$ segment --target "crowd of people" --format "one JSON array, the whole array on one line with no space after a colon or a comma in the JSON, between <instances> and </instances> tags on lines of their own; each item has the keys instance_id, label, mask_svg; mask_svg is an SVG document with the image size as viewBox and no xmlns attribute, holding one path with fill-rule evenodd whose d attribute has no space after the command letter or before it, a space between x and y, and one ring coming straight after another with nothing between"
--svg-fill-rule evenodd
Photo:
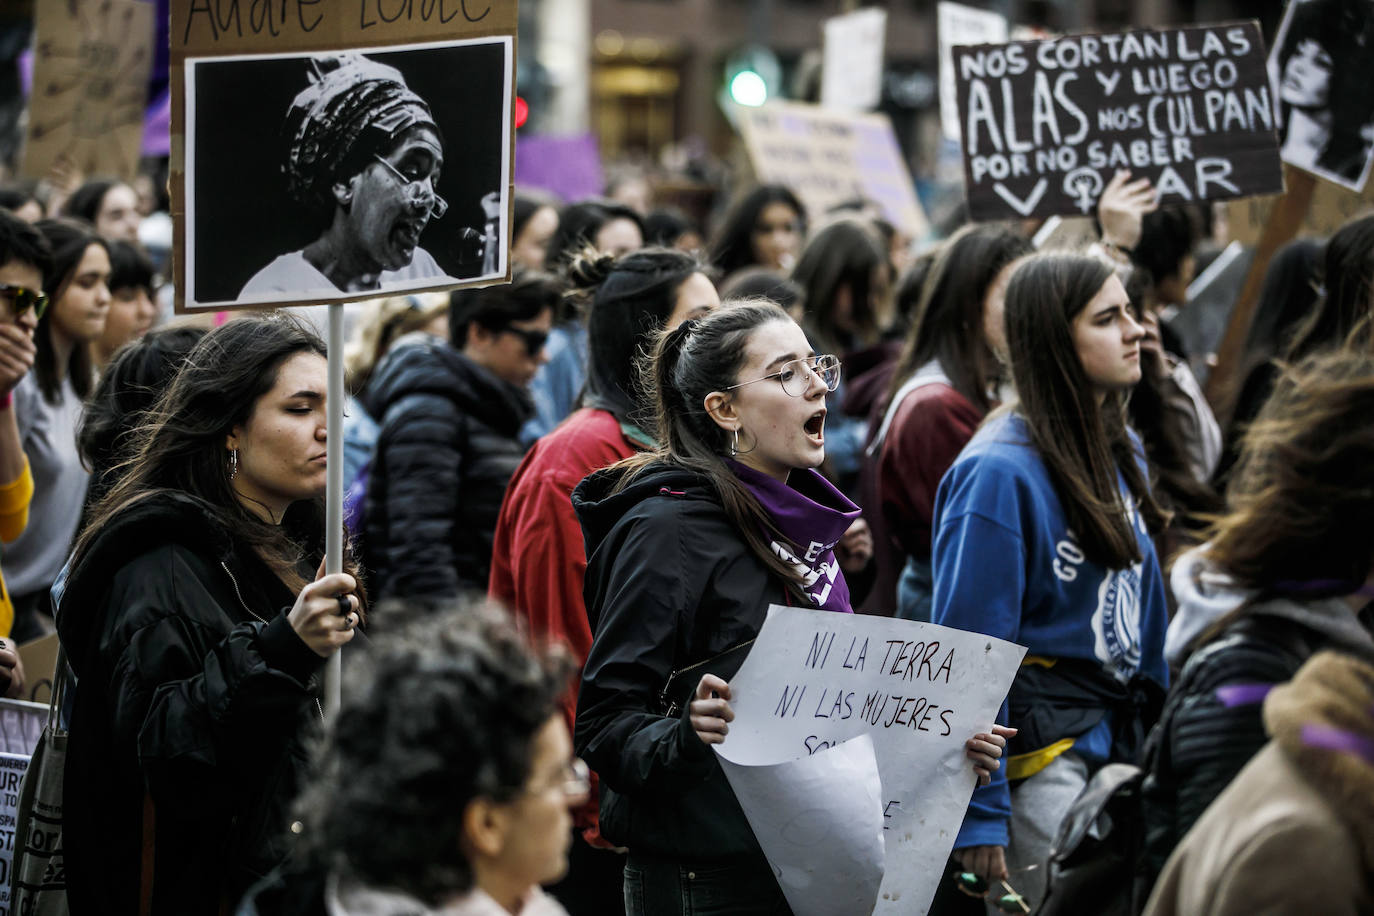
<instances>
[{"instance_id":1,"label":"crowd of people","mask_svg":"<svg viewBox=\"0 0 1374 916\"><path fill-rule=\"evenodd\" d=\"M1363 912L1374 906L1374 545L1364 523L1374 507L1374 216L1283 248L1270 264L1232 399L1220 422L1194 374L1207 364L1170 325L1214 239L1206 206L1159 208L1149 182L1121 173L1104 189L1091 246L1038 252L1028 223L953 225L941 239L909 240L863 199L817 214L780 184L740 188L706 227L675 208L649 209L652 187L568 203L526 188L514 193L508 284L382 299L351 309L344 437L347 549L343 572L324 575L328 353L308 321L287 311L180 320L167 315L165 259L141 224L159 219L125 183L94 180L58 202L11 190L0 196L0 677L10 698L29 695L17 644L58 633L67 677L64 850L71 913L788 914L789 906L711 747L729 741L732 679L772 604L899 617L995 636L1028 649L992 731L963 736L972 796L930 912L1154 913ZM1084 899L1064 858L1066 829L1111 763L1137 765L1135 814L1112 827L1141 860ZM342 710L327 723L321 701L324 662L346 645Z\"/></svg>"}]
</instances>

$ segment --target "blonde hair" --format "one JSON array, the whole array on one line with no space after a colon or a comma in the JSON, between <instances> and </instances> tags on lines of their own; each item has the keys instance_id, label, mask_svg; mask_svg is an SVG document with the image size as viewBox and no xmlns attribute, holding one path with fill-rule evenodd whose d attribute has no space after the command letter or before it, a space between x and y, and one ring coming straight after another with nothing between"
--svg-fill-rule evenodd
<instances>
[{"instance_id":1,"label":"blonde hair","mask_svg":"<svg viewBox=\"0 0 1374 916\"><path fill-rule=\"evenodd\" d=\"M350 391L356 393L364 389L373 370L396 340L407 334L421 329L449 311L449 296L444 293L427 293L376 300L364 303L365 311L356 325L352 336L345 348L344 360L347 385Z\"/></svg>"}]
</instances>

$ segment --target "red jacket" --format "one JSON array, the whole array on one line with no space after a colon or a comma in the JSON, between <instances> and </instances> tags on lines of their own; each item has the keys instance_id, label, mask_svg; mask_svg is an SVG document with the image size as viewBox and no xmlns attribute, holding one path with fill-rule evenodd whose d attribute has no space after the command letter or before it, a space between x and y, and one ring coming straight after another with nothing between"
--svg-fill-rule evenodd
<instances>
[{"instance_id":1,"label":"red jacket","mask_svg":"<svg viewBox=\"0 0 1374 916\"><path fill-rule=\"evenodd\" d=\"M489 595L509 608L535 641L565 644L581 666L590 650L592 635L583 598L583 582L587 564L582 531L571 504L571 492L585 476L637 452L612 413L585 407L573 413L551 433L537 440L511 477L495 528ZM576 813L579 827L596 829L597 796L594 790L588 804ZM580 672L564 699L564 710L570 732L573 728L576 708L576 685Z\"/></svg>"},{"instance_id":2,"label":"red jacket","mask_svg":"<svg viewBox=\"0 0 1374 916\"><path fill-rule=\"evenodd\" d=\"M877 493L886 530L905 555L928 558L931 552L931 527L935 498L941 480L981 422L982 416L970 401L949 385L936 383L911 391L898 407L879 453L877 464Z\"/></svg>"}]
</instances>

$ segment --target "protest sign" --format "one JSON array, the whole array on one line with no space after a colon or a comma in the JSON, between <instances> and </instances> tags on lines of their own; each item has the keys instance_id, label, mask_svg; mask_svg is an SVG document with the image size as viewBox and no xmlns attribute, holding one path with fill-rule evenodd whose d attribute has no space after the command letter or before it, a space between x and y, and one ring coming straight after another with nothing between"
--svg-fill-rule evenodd
<instances>
[{"instance_id":1,"label":"protest sign","mask_svg":"<svg viewBox=\"0 0 1374 916\"><path fill-rule=\"evenodd\" d=\"M720 751L728 778L797 916L814 913L924 914L930 904L974 788L975 780L963 743L975 733L989 731L1026 651L1020 646L974 633L905 620L773 606L750 652L731 684L735 717ZM774 804L799 786L766 788L766 778L739 779L739 768L770 768L774 780L806 779L808 804L790 802L801 819L782 834ZM860 735L871 739L881 788L879 821L868 803L862 748L848 748ZM871 855L836 872L839 849L868 850L871 824L882 824L884 854L877 871ZM839 883L850 896L847 906L825 897L829 910L813 906L822 886ZM787 765L842 747L847 751L812 770ZM816 824L833 824L837 833L817 839Z\"/></svg>"},{"instance_id":2,"label":"protest sign","mask_svg":"<svg viewBox=\"0 0 1374 916\"><path fill-rule=\"evenodd\" d=\"M1297 232L1298 237L1328 237L1350 220L1374 212L1374 182L1369 183L1362 194L1355 193L1341 186L1323 181L1316 183L1311 204ZM1278 198L1274 196L1263 196L1230 202L1227 207L1229 237L1248 246L1256 246Z\"/></svg>"},{"instance_id":3,"label":"protest sign","mask_svg":"<svg viewBox=\"0 0 1374 916\"><path fill-rule=\"evenodd\" d=\"M971 215L976 219L1025 218L1062 214L1089 215L1116 170L1151 179L1163 204L1241 197L1281 191L1284 187L1275 128L1275 108L1265 68L1265 50L1257 23L1250 22L1100 35L1076 35L1047 40L953 48L962 131L966 192Z\"/></svg>"},{"instance_id":4,"label":"protest sign","mask_svg":"<svg viewBox=\"0 0 1374 916\"><path fill-rule=\"evenodd\" d=\"M951 2L939 2L937 10L937 24L939 67L939 94L942 130L947 139L959 141L960 131L955 72L953 64L952 47L958 45L998 44L1008 41L1008 23L1005 17L997 13Z\"/></svg>"},{"instance_id":5,"label":"protest sign","mask_svg":"<svg viewBox=\"0 0 1374 916\"><path fill-rule=\"evenodd\" d=\"M133 0L69 0L38 4L35 18L34 65L27 137L22 163L22 174L43 179L55 170L91 177L131 179L137 171L142 142L144 118L155 31L155 4Z\"/></svg>"},{"instance_id":6,"label":"protest sign","mask_svg":"<svg viewBox=\"0 0 1374 916\"><path fill-rule=\"evenodd\" d=\"M1358 192L1367 180L1374 157L1374 82L1367 71L1370 47L1374 47L1374 5L1336 0L1295 0L1290 3L1275 38L1269 69L1279 114L1278 127L1284 162Z\"/></svg>"},{"instance_id":7,"label":"protest sign","mask_svg":"<svg viewBox=\"0 0 1374 916\"><path fill-rule=\"evenodd\" d=\"M826 19L823 28L823 61L820 102L826 108L860 111L875 109L881 100L887 11L879 8L869 8Z\"/></svg>"},{"instance_id":8,"label":"protest sign","mask_svg":"<svg viewBox=\"0 0 1374 916\"><path fill-rule=\"evenodd\" d=\"M227 0L189 0L172 4L172 206L176 229L175 270L177 311L345 302L401 293L488 283L508 278L513 150L515 0L418 0L402 3L361 0L352 4L299 0L249 5Z\"/></svg>"},{"instance_id":9,"label":"protest sign","mask_svg":"<svg viewBox=\"0 0 1374 916\"><path fill-rule=\"evenodd\" d=\"M928 223L916 195L907 165L886 115L835 111L797 103L770 103L758 108L738 108L740 129L759 181L786 185L798 195L813 220L819 220L836 205L864 198L881 208L884 218L913 238L924 237Z\"/></svg>"},{"instance_id":10,"label":"protest sign","mask_svg":"<svg viewBox=\"0 0 1374 916\"><path fill-rule=\"evenodd\" d=\"M29 764L29 756L9 753L0 753L0 916L8 916L12 911L11 903L12 871L16 834L19 791L20 783Z\"/></svg>"}]
</instances>

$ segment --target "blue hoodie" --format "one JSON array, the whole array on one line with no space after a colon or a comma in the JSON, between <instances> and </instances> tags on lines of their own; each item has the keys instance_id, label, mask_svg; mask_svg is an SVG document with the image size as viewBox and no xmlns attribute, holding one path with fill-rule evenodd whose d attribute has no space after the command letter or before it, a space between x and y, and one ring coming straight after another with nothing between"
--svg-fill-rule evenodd
<instances>
[{"instance_id":1,"label":"blue hoodie","mask_svg":"<svg viewBox=\"0 0 1374 916\"><path fill-rule=\"evenodd\" d=\"M1123 683L1139 672L1167 686L1167 668L1163 654L1167 615L1164 584L1155 550L1123 479L1118 478L1136 530L1143 560L1123 570L1110 570L1087 559L1068 526L1061 503L1039 454L1030 443L1025 419L1013 412L990 420L974 435L940 483L934 511L934 622L1026 645L1030 656L1095 660ZM975 791L955 846L1007 845L1010 798L1004 768L994 773L992 784ZM1105 762L1112 742L1110 717L1075 739L1074 751L1090 762Z\"/></svg>"}]
</instances>

